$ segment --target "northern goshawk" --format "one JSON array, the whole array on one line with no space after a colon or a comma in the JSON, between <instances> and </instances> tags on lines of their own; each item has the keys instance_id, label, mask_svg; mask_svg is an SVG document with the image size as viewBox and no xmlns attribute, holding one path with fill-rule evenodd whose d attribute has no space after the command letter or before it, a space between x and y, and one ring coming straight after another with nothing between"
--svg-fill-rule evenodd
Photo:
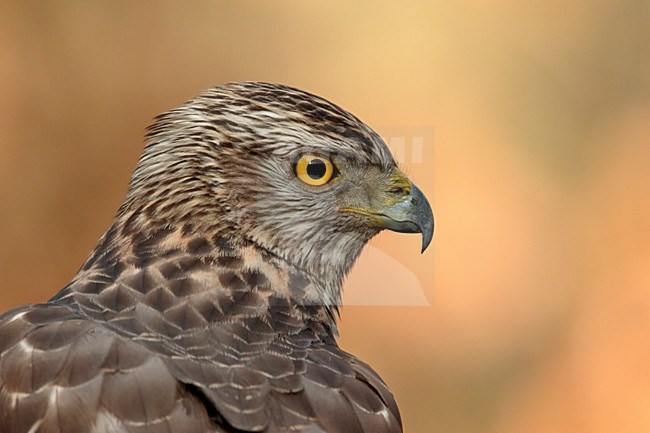
<instances>
[{"instance_id":1,"label":"northern goshawk","mask_svg":"<svg viewBox=\"0 0 650 433\"><path fill-rule=\"evenodd\" d=\"M218 86L157 118L147 133L146 144L116 218L71 282L46 303L18 307L0 316L0 433L128 433L287 432L402 432L401 419L392 393L368 365L338 348L336 324L343 280L367 241L383 229L422 233L424 251L432 238L433 216L426 198L398 168L383 140L356 117L320 97L290 87L263 83L237 83Z\"/></svg>"}]
</instances>

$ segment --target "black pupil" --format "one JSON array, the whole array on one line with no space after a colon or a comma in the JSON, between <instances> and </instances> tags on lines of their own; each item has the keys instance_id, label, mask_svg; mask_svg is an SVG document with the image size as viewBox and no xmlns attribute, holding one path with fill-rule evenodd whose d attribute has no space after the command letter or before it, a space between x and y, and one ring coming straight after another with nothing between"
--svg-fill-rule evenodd
<instances>
[{"instance_id":1,"label":"black pupil","mask_svg":"<svg viewBox=\"0 0 650 433\"><path fill-rule=\"evenodd\" d=\"M312 159L308 164L306 168L307 173L309 177L315 180L319 180L325 176L327 169L325 162L320 159Z\"/></svg>"}]
</instances>

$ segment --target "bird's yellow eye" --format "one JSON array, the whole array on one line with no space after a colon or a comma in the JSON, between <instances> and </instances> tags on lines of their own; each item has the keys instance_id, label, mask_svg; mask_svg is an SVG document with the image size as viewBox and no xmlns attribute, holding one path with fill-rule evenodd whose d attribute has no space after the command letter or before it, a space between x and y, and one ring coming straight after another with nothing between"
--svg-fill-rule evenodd
<instances>
[{"instance_id":1,"label":"bird's yellow eye","mask_svg":"<svg viewBox=\"0 0 650 433\"><path fill-rule=\"evenodd\" d=\"M316 186L324 185L332 179L336 173L336 168L332 162L327 158L322 156L310 154L300 156L294 165L294 170L297 177L303 182L309 185Z\"/></svg>"}]
</instances>

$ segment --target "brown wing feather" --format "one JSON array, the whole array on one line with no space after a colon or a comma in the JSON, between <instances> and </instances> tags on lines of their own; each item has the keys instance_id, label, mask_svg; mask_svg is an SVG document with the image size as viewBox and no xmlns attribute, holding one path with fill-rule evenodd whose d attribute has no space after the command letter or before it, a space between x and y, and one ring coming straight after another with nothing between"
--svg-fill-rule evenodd
<instances>
[{"instance_id":1,"label":"brown wing feather","mask_svg":"<svg viewBox=\"0 0 650 433\"><path fill-rule=\"evenodd\" d=\"M87 320L65 306L49 305L26 306L7 313L0 319L0 431L8 433L39 432L169 432L260 431L271 432L292 431L361 432L401 432L399 416L391 395L383 383L369 367L331 345L324 344L316 332L305 330L292 336L282 338L253 319L239 323L222 325L216 335L219 340L209 360L196 358L187 340L180 339L186 346L172 347L173 343L154 340L145 343L131 340L99 323ZM208 341L214 344L215 334L205 331L195 336L194 342ZM239 358L237 362L229 362L228 351ZM183 352L186 356L172 356Z\"/></svg>"},{"instance_id":2,"label":"brown wing feather","mask_svg":"<svg viewBox=\"0 0 650 433\"><path fill-rule=\"evenodd\" d=\"M5 314L0 320L0 429L3 433L50 432L62 433L109 432L207 432L212 431L205 407L192 395L186 392L171 374L162 360L137 343L128 340L96 323L81 318L67 308L53 305L25 306Z\"/></svg>"}]
</instances>

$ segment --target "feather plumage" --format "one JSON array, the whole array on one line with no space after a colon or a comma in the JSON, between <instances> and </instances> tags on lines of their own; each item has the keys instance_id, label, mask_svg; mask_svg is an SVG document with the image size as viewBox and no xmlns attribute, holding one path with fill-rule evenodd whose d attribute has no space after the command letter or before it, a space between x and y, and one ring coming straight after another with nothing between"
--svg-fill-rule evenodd
<instances>
[{"instance_id":1,"label":"feather plumage","mask_svg":"<svg viewBox=\"0 0 650 433\"><path fill-rule=\"evenodd\" d=\"M241 83L217 87L158 118L148 133L146 147L132 178L127 197L116 218L73 280L47 303L20 307L0 316L0 430L4 433L199 432L401 432L401 421L393 396L378 375L367 365L340 349L336 342L336 319L342 280L366 242L381 229L356 217L335 212L351 194L371 197L396 167L383 141L357 118L319 97L288 87L259 83ZM346 168L347 184L317 193L296 183L289 173L293 156L305 149L336 157Z\"/></svg>"}]
</instances>

